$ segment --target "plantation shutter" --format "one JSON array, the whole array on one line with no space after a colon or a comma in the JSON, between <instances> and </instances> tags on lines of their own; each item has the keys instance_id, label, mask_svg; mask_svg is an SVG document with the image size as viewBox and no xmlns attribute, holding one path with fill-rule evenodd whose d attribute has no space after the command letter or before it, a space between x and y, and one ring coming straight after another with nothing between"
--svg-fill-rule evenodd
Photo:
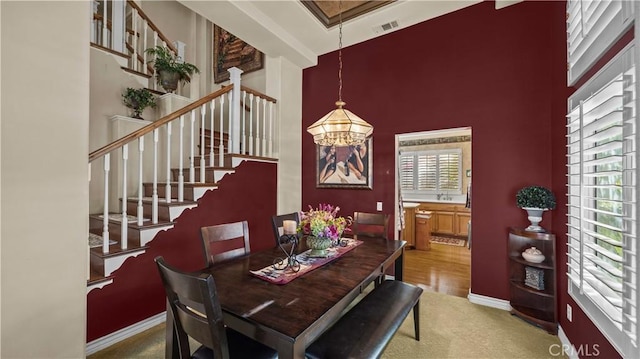
<instances>
[{"instance_id":1,"label":"plantation shutter","mask_svg":"<svg viewBox=\"0 0 640 359\"><path fill-rule=\"evenodd\" d=\"M418 175L417 188L415 189L426 191L430 190L433 191L437 190L437 168L438 170L437 156L433 154L422 154L416 156L417 160Z\"/></svg>"},{"instance_id":2,"label":"plantation shutter","mask_svg":"<svg viewBox=\"0 0 640 359\"><path fill-rule=\"evenodd\" d=\"M401 189L404 193L417 194L445 192L450 193L461 193L461 180L462 152L458 149L452 150L420 151L405 152L401 153L399 161L400 170L399 177Z\"/></svg>"},{"instance_id":3,"label":"plantation shutter","mask_svg":"<svg viewBox=\"0 0 640 359\"><path fill-rule=\"evenodd\" d=\"M404 155L404 154L400 156L400 169L399 178L401 190L414 190L414 155Z\"/></svg>"},{"instance_id":4,"label":"plantation shutter","mask_svg":"<svg viewBox=\"0 0 640 359\"><path fill-rule=\"evenodd\" d=\"M568 0L567 5L567 38L568 72L568 84L571 86L608 50L609 46L622 36L626 30L633 24L633 2L617 0L613 1L599 0Z\"/></svg>"},{"instance_id":5,"label":"plantation shutter","mask_svg":"<svg viewBox=\"0 0 640 359\"><path fill-rule=\"evenodd\" d=\"M637 99L636 68L634 61L635 46L628 46L569 99L569 113L567 117L568 213L568 264L569 292L601 330L610 337L614 346L626 357L638 357L637 309L638 305L637 234L638 230L637 213L637 203L636 108Z\"/></svg>"},{"instance_id":6,"label":"plantation shutter","mask_svg":"<svg viewBox=\"0 0 640 359\"><path fill-rule=\"evenodd\" d=\"M451 191L455 191L460 190L460 179L461 159L460 153L451 152L438 155L438 187L440 190Z\"/></svg>"}]
</instances>

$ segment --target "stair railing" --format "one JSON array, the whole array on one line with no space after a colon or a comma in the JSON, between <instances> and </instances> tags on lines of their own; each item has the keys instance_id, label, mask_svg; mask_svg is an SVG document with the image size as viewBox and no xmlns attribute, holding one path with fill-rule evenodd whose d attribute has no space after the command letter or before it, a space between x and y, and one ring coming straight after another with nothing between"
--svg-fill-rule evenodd
<instances>
[{"instance_id":1,"label":"stair railing","mask_svg":"<svg viewBox=\"0 0 640 359\"><path fill-rule=\"evenodd\" d=\"M122 53L130 57L127 68L151 76L154 72L153 67L149 66L144 51L148 48L155 47L159 45L169 48L175 54L179 53L174 45L159 29L136 3L132 0L122 1L94 0L93 5L93 13L91 19L91 41L96 44L108 49ZM154 81L152 89L157 89Z\"/></svg>"},{"instance_id":2,"label":"stair railing","mask_svg":"<svg viewBox=\"0 0 640 359\"><path fill-rule=\"evenodd\" d=\"M240 85L240 69L230 68L231 84L157 120L89 154L90 168L101 161L103 174L94 176L92 180L104 179L99 194L92 190L91 197L100 196L102 201L102 251L109 254L109 226L110 208L120 208L116 211L120 216L120 245L123 250L128 248L127 229L129 224L128 213L135 212L136 224L141 227L151 211L151 223L158 224L158 205L160 201L172 202L172 191L177 190L177 202L184 202L184 181L204 183L214 182L216 178L207 180L206 167L229 167L227 159L232 154L274 158L277 150L274 146L276 119L276 99ZM159 198L160 175L166 173L164 180L164 199ZM146 197L143 185L145 181L153 183L150 197ZM249 97L249 111L240 103ZM120 173L114 174L111 168L118 168ZM129 189L133 194L134 198L129 198ZM254 129L256 134L255 138L251 136ZM177 168L172 168L177 161Z\"/></svg>"}]
</instances>

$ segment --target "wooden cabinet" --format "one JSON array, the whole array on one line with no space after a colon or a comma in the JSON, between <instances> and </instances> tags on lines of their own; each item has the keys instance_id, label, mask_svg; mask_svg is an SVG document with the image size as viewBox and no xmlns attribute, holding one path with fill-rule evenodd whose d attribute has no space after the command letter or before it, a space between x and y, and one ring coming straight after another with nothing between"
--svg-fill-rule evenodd
<instances>
[{"instance_id":1,"label":"wooden cabinet","mask_svg":"<svg viewBox=\"0 0 640 359\"><path fill-rule=\"evenodd\" d=\"M468 222L471 218L470 209L464 207L464 205L458 204L434 203L422 203L419 209L429 211L432 213L431 220L431 229L433 233L445 235L466 237L468 234Z\"/></svg>"},{"instance_id":2,"label":"wooden cabinet","mask_svg":"<svg viewBox=\"0 0 640 359\"><path fill-rule=\"evenodd\" d=\"M510 228L508 241L509 279L511 313L554 334L557 334L557 300L555 250L555 235L547 232L530 232L515 228ZM533 263L525 260L522 256L522 252L531 247L535 247L540 250L545 257L544 261L540 263Z\"/></svg>"},{"instance_id":3,"label":"wooden cabinet","mask_svg":"<svg viewBox=\"0 0 640 359\"><path fill-rule=\"evenodd\" d=\"M432 212L426 211L417 211L415 218L415 248L418 250L431 250L431 244L430 246L432 227L431 228L432 218Z\"/></svg>"},{"instance_id":4,"label":"wooden cabinet","mask_svg":"<svg viewBox=\"0 0 640 359\"><path fill-rule=\"evenodd\" d=\"M407 242L407 247L411 248L415 247L415 207L404 207L404 221L403 240Z\"/></svg>"}]
</instances>

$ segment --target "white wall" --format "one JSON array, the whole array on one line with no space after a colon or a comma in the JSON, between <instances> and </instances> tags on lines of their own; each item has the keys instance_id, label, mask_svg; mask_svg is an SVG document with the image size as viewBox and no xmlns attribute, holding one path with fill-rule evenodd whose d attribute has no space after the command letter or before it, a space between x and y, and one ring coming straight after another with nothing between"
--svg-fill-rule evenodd
<instances>
[{"instance_id":1,"label":"white wall","mask_svg":"<svg viewBox=\"0 0 640 359\"><path fill-rule=\"evenodd\" d=\"M2 276L1 325L2 358L82 358L85 352L88 197L87 173L89 97L89 27L90 1L60 2L15 2L1 1L0 5L2 36L1 73L2 115L1 191L3 195L0 209L2 248L0 263Z\"/></svg>"}]
</instances>

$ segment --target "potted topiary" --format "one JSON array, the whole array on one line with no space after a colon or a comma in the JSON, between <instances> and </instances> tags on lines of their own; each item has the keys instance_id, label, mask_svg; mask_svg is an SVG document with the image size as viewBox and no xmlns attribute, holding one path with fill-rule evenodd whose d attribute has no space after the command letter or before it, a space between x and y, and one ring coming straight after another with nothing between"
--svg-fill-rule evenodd
<instances>
[{"instance_id":1,"label":"potted topiary","mask_svg":"<svg viewBox=\"0 0 640 359\"><path fill-rule=\"evenodd\" d=\"M123 103L124 103L126 107L133 109L133 113L132 117L142 119L141 115L145 108L150 107L154 109L156 105L156 101L155 97L148 89L144 88L135 89L128 87L122 94Z\"/></svg>"},{"instance_id":2,"label":"potted topiary","mask_svg":"<svg viewBox=\"0 0 640 359\"><path fill-rule=\"evenodd\" d=\"M542 219L542 215L544 211L550 210L556 208L556 200L554 194L547 188L539 186L527 186L518 191L516 198L517 206L527 211L529 221L532 223L525 230L529 231L540 232L546 231L538 225Z\"/></svg>"},{"instance_id":3,"label":"potted topiary","mask_svg":"<svg viewBox=\"0 0 640 359\"><path fill-rule=\"evenodd\" d=\"M167 92L172 93L176 90L179 82L186 83L190 82L192 74L201 72L195 65L185 62L170 49L166 47L157 45L156 47L146 49L144 52L155 57L148 62L152 63L155 71L157 83L163 87Z\"/></svg>"}]
</instances>

